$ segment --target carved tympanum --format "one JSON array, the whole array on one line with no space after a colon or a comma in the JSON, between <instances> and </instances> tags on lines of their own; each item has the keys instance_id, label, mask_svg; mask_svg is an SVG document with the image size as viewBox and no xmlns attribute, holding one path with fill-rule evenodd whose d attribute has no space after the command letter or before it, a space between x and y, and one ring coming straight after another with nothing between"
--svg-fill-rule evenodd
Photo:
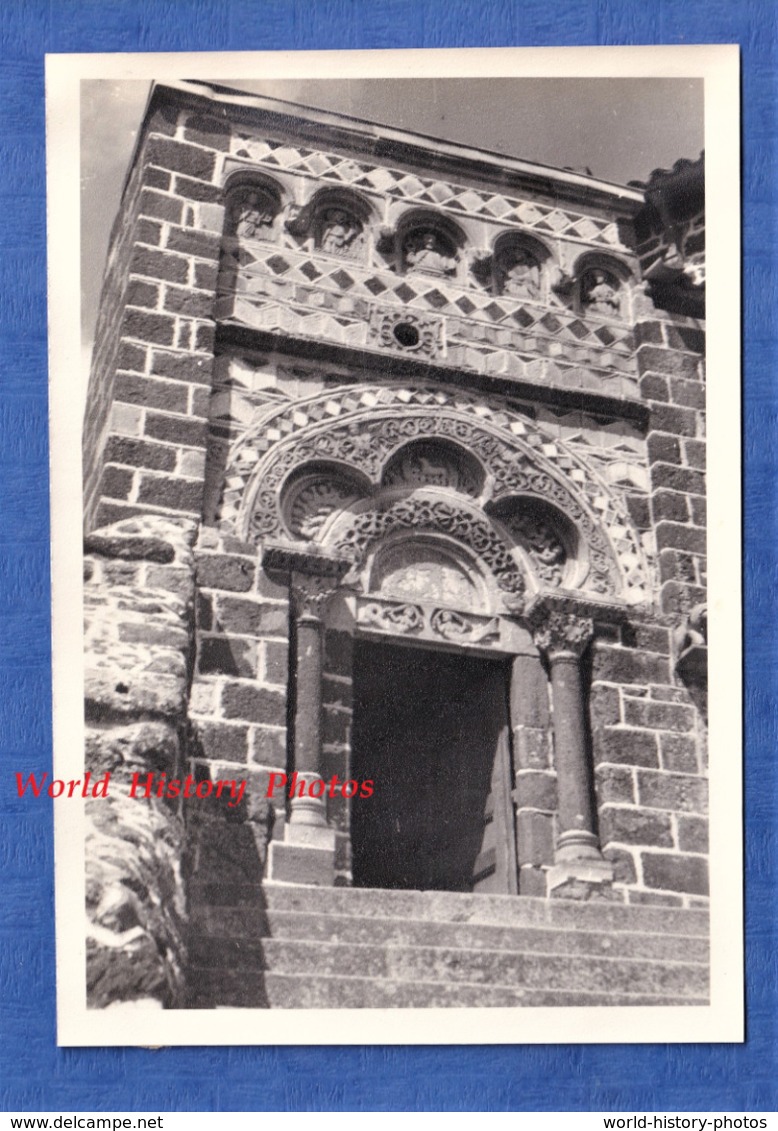
<instances>
[{"instance_id":1,"label":"carved tympanum","mask_svg":"<svg viewBox=\"0 0 778 1131\"><path fill-rule=\"evenodd\" d=\"M378 507L351 515L347 523L334 535L333 548L335 552L351 556L356 561L362 561L370 545L395 531L412 529L421 534L429 532L447 534L471 549L490 571L503 594L503 600L509 607L518 609L522 606L525 581L507 546L488 519L445 499L435 499L414 495L400 500L389 506Z\"/></svg>"},{"instance_id":2,"label":"carved tympanum","mask_svg":"<svg viewBox=\"0 0 778 1131\"><path fill-rule=\"evenodd\" d=\"M483 474L477 464L463 452L459 452L442 444L428 441L423 441L404 448L390 461L383 475L382 484L387 487L403 487L436 486L474 497L480 494L483 478Z\"/></svg>"},{"instance_id":3,"label":"carved tympanum","mask_svg":"<svg viewBox=\"0 0 778 1131\"><path fill-rule=\"evenodd\" d=\"M446 549L424 540L409 539L390 547L379 554L371 572L370 589L385 595L414 600L436 601L465 609L478 610L485 602L481 586L473 578L470 571Z\"/></svg>"},{"instance_id":4,"label":"carved tympanum","mask_svg":"<svg viewBox=\"0 0 778 1131\"><path fill-rule=\"evenodd\" d=\"M331 514L359 498L361 493L358 487L345 476L339 476L333 473L305 479L290 489L284 501L284 510L286 525L292 534L307 539L314 539Z\"/></svg>"}]
</instances>

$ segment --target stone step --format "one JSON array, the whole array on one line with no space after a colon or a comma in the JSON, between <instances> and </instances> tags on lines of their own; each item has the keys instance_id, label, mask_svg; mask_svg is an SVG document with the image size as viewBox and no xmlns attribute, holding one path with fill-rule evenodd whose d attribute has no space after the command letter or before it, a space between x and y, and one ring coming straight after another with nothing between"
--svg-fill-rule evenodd
<instances>
[{"instance_id":1,"label":"stone step","mask_svg":"<svg viewBox=\"0 0 778 1131\"><path fill-rule=\"evenodd\" d=\"M345 971L362 978L407 982L469 983L532 989L702 997L707 994L708 978L706 966L688 962L668 962L573 955L563 955L460 948L326 943L294 940L233 940L200 937L190 940L190 961L194 967L267 972L295 975L307 980L323 975L340 976Z\"/></svg>"},{"instance_id":2,"label":"stone step","mask_svg":"<svg viewBox=\"0 0 778 1131\"><path fill-rule=\"evenodd\" d=\"M285 911L265 911L245 906L194 909L190 921L191 935L234 940L267 938L354 944L382 944L537 952L548 954L588 954L606 957L644 958L705 963L708 958L708 939L696 936L620 932L617 940L608 932L518 925L505 927L471 922L467 923Z\"/></svg>"},{"instance_id":3,"label":"stone step","mask_svg":"<svg viewBox=\"0 0 778 1131\"><path fill-rule=\"evenodd\" d=\"M195 968L191 973L192 993L189 1008L295 1008L308 1009L357 1008L416 1008L582 1006L686 1006L707 1004L707 999L658 994L611 992L530 990L516 987L483 985L465 983L413 982L359 977L322 975L302 978L298 975L271 973L263 974Z\"/></svg>"},{"instance_id":4,"label":"stone step","mask_svg":"<svg viewBox=\"0 0 778 1131\"><path fill-rule=\"evenodd\" d=\"M252 906L259 911L288 911L346 915L365 918L376 917L505 926L534 926L605 932L624 932L708 937L708 911L702 908L692 909L630 905L601 901L584 902L521 896L458 893L451 892L294 886L274 883L226 885L196 881L189 886L190 906Z\"/></svg>"}]
</instances>

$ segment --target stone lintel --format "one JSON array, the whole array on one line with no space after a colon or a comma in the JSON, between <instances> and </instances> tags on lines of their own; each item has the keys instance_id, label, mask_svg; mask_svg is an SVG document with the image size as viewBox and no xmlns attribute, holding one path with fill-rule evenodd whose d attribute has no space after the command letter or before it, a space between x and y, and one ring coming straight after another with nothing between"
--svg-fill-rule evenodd
<instances>
[{"instance_id":1,"label":"stone lintel","mask_svg":"<svg viewBox=\"0 0 778 1131\"><path fill-rule=\"evenodd\" d=\"M333 554L324 548L308 542L266 542L263 548L262 557L263 567L267 570L288 574L292 573L339 579L344 576L354 564L350 559Z\"/></svg>"}]
</instances>

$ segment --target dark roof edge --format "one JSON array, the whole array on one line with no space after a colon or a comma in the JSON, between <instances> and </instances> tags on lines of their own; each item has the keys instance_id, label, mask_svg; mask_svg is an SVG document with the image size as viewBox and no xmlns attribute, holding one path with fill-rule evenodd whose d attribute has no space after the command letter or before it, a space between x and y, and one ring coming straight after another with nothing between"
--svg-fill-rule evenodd
<instances>
[{"instance_id":1,"label":"dark roof edge","mask_svg":"<svg viewBox=\"0 0 778 1131\"><path fill-rule=\"evenodd\" d=\"M225 116L229 108L248 119L258 119L284 132L294 127L295 136L302 141L333 144L382 162L396 160L403 164L420 164L434 173L455 173L458 169L502 186L523 187L555 196L607 207L630 217L644 204L643 192L633 187L616 185L581 174L386 126L334 112L304 106L261 95L255 95L204 82L167 81L154 84L145 113L141 134L156 106L163 99Z\"/></svg>"}]
</instances>

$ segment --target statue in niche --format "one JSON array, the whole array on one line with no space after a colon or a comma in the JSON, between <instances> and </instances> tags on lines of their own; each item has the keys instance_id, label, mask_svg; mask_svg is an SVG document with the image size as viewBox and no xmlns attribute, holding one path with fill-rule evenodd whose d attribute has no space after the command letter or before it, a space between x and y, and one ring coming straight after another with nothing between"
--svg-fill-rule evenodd
<instances>
[{"instance_id":1,"label":"statue in niche","mask_svg":"<svg viewBox=\"0 0 778 1131\"><path fill-rule=\"evenodd\" d=\"M586 271L583 275L581 281L581 302L584 311L612 317L619 314L621 305L619 293L620 285L618 280L613 274L599 268Z\"/></svg>"},{"instance_id":2,"label":"statue in niche","mask_svg":"<svg viewBox=\"0 0 778 1131\"><path fill-rule=\"evenodd\" d=\"M537 259L527 248L515 247L501 255L498 264L498 286L501 293L510 296L536 301L540 294L540 265Z\"/></svg>"},{"instance_id":3,"label":"statue in niche","mask_svg":"<svg viewBox=\"0 0 778 1131\"><path fill-rule=\"evenodd\" d=\"M339 208L330 208L325 211L323 216L319 244L320 250L327 253L351 258L361 247L362 225L355 217L344 210Z\"/></svg>"},{"instance_id":4,"label":"statue in niche","mask_svg":"<svg viewBox=\"0 0 778 1131\"><path fill-rule=\"evenodd\" d=\"M403 245L403 255L406 266L411 270L442 277L452 275L456 268L456 257L450 254L454 249L434 231L430 229L413 231L406 239Z\"/></svg>"},{"instance_id":5,"label":"statue in niche","mask_svg":"<svg viewBox=\"0 0 778 1131\"><path fill-rule=\"evenodd\" d=\"M232 206L230 210L232 226L235 235L241 238L266 238L272 233L277 208L275 202L266 194L255 190L251 190L240 197Z\"/></svg>"}]
</instances>

